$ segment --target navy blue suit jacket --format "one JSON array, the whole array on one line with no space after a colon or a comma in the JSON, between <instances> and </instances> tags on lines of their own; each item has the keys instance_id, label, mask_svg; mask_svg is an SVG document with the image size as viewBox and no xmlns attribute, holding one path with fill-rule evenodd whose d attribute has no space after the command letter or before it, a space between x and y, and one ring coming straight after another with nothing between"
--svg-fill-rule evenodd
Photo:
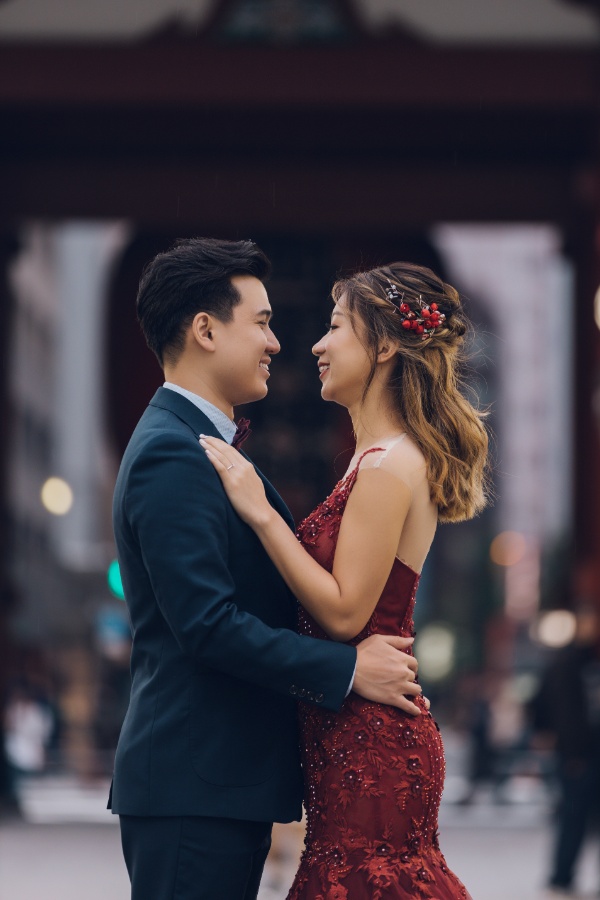
<instances>
[{"instance_id":1,"label":"navy blue suit jacket","mask_svg":"<svg viewBox=\"0 0 600 900\"><path fill-rule=\"evenodd\" d=\"M110 804L114 813L139 816L200 815L264 821L289 821L300 817L302 786L296 720L296 698L335 710L341 706L354 669L357 651L343 644L317 640L294 633L297 604L251 529L242 522L228 501L219 478L197 442L200 432L220 436L208 418L192 403L175 392L160 387L137 426L121 463L114 496L114 531L133 634L131 699L117 748ZM262 476L269 501L293 527L292 517L273 487Z\"/></svg>"}]
</instances>

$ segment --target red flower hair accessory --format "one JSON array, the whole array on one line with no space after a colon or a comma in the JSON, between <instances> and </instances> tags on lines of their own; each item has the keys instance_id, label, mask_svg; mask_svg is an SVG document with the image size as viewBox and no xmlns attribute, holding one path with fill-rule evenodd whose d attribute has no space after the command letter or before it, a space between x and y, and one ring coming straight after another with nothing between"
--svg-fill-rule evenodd
<instances>
[{"instance_id":1,"label":"red flower hair accessory","mask_svg":"<svg viewBox=\"0 0 600 900\"><path fill-rule=\"evenodd\" d=\"M414 332L424 340L433 334L438 327L445 321L446 316L440 312L437 303L425 304L420 294L418 298L418 310L413 310L409 304L404 301L404 293L400 294L397 287L388 279L389 286L386 290L387 297L394 306L401 317L401 323L403 328Z\"/></svg>"}]
</instances>

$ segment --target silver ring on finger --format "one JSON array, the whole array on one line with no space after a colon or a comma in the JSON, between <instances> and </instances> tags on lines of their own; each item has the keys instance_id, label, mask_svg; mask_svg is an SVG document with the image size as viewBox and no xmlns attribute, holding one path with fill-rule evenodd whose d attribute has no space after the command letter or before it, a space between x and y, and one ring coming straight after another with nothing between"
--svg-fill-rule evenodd
<instances>
[{"instance_id":1,"label":"silver ring on finger","mask_svg":"<svg viewBox=\"0 0 600 900\"><path fill-rule=\"evenodd\" d=\"M235 464L230 464L227 468L226 466L226 472L235 467Z\"/></svg>"}]
</instances>

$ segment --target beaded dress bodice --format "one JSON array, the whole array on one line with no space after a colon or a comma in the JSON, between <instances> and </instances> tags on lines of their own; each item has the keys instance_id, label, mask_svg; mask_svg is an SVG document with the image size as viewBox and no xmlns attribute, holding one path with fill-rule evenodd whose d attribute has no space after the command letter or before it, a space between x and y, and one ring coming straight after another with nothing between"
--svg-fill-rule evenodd
<instances>
[{"instance_id":1,"label":"beaded dress bodice","mask_svg":"<svg viewBox=\"0 0 600 900\"><path fill-rule=\"evenodd\" d=\"M396 558L390 575L375 610L366 626L350 643L355 645L372 633L396 634L410 637L414 632L413 617L416 594L420 576L402 561ZM347 501L357 477L362 456L355 468L338 483L330 495L300 524L297 534L304 547L323 568L332 571L340 525ZM327 636L313 619L300 606L300 632L319 637ZM366 453L375 452L384 448L373 448Z\"/></svg>"},{"instance_id":2,"label":"beaded dress bodice","mask_svg":"<svg viewBox=\"0 0 600 900\"><path fill-rule=\"evenodd\" d=\"M468 900L469 896L462 884L449 870L440 851L437 837L438 813L444 778L443 749L438 729L421 697L415 701L423 713L416 719L396 708L367 701L351 691L338 713L300 703L301 749L304 769L307 830L304 854L287 900L391 900L421 898L436 900ZM372 633L413 635L413 610L420 575L396 558L386 584L368 624L350 643L357 644ZM305 549L328 571L332 570L339 529L346 504L358 474L361 458L355 468L337 484L332 493L299 525L298 536ZM300 607L299 632L323 639L329 639L317 623Z\"/></svg>"}]
</instances>

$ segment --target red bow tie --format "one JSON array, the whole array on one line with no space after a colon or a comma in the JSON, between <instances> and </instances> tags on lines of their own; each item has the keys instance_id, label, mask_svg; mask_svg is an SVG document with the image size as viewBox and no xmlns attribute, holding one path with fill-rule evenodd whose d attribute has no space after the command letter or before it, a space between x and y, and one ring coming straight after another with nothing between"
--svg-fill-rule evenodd
<instances>
[{"instance_id":1,"label":"red bow tie","mask_svg":"<svg viewBox=\"0 0 600 900\"><path fill-rule=\"evenodd\" d=\"M250 420L241 417L237 424L236 431L232 443L233 448L239 450L250 435L251 433L250 424Z\"/></svg>"}]
</instances>

